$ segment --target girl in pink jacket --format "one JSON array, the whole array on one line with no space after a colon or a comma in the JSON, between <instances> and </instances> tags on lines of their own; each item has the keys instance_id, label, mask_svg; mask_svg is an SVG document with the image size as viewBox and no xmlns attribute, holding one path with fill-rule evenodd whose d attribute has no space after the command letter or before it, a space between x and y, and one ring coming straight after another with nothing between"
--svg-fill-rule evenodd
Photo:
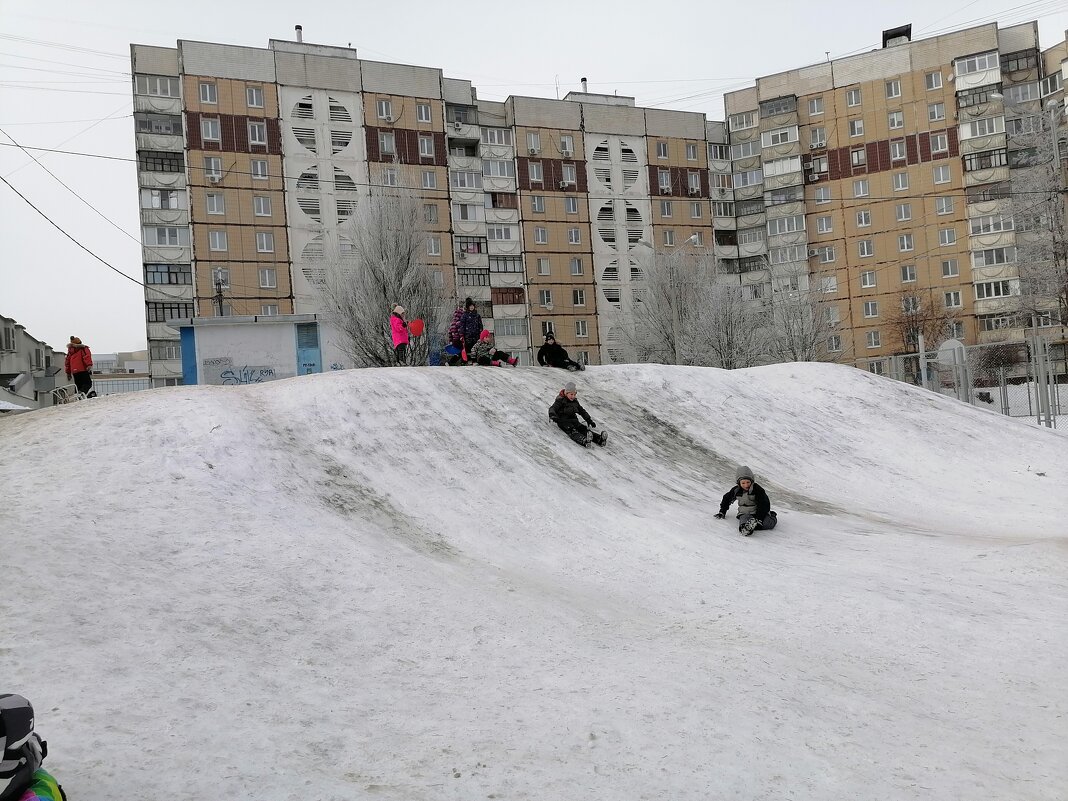
<instances>
[{"instance_id":1,"label":"girl in pink jacket","mask_svg":"<svg viewBox=\"0 0 1068 801\"><path fill-rule=\"evenodd\" d=\"M409 340L408 323L404 318L405 308L398 304L393 307L390 321L392 338L396 360L398 365L402 365L406 362Z\"/></svg>"}]
</instances>

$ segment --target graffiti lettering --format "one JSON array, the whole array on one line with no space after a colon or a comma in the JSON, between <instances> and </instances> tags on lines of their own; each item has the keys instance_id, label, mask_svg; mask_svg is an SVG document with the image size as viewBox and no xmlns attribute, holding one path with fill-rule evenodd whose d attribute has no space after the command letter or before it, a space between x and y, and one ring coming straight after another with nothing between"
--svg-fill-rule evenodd
<instances>
[{"instance_id":1,"label":"graffiti lettering","mask_svg":"<svg viewBox=\"0 0 1068 801\"><path fill-rule=\"evenodd\" d=\"M330 365L330 369L334 371L341 370L345 369L344 364L337 362L332 362Z\"/></svg>"},{"instance_id":2,"label":"graffiti lettering","mask_svg":"<svg viewBox=\"0 0 1068 801\"><path fill-rule=\"evenodd\" d=\"M266 367L249 367L247 365L237 369L230 369L223 371L220 375L222 385L240 385L258 383L274 378L275 374L274 368Z\"/></svg>"}]
</instances>

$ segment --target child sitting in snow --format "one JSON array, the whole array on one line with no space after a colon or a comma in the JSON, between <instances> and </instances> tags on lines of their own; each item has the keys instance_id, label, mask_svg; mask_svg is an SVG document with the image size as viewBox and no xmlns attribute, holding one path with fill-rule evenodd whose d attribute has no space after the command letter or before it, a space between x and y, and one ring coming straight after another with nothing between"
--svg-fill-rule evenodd
<instances>
[{"instance_id":1,"label":"child sitting in snow","mask_svg":"<svg viewBox=\"0 0 1068 801\"><path fill-rule=\"evenodd\" d=\"M15 694L0 694L0 801L67 801L62 789L53 777L39 766L47 755L47 744L33 731L34 715L32 705L25 697Z\"/></svg>"},{"instance_id":2,"label":"child sitting in snow","mask_svg":"<svg viewBox=\"0 0 1068 801\"><path fill-rule=\"evenodd\" d=\"M487 330L483 330L480 335L479 342L470 349L469 358L477 364L485 366L517 366L518 358L513 356L507 351L498 350L492 343L492 333Z\"/></svg>"},{"instance_id":3,"label":"child sitting in snow","mask_svg":"<svg viewBox=\"0 0 1068 801\"><path fill-rule=\"evenodd\" d=\"M775 527L777 520L776 512L770 510L770 500L764 489L754 481L753 473L748 467L743 465L736 472L737 483L722 497L719 511L714 518L723 519L731 505L738 500L738 509L739 531L747 536L757 529L769 530Z\"/></svg>"}]
</instances>

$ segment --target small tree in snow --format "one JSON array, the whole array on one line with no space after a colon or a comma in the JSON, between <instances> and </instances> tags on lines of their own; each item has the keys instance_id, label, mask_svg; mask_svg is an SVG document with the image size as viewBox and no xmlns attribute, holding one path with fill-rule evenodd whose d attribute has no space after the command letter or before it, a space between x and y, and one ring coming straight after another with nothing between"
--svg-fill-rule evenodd
<instances>
[{"instance_id":1,"label":"small tree in snow","mask_svg":"<svg viewBox=\"0 0 1068 801\"><path fill-rule=\"evenodd\" d=\"M835 330L824 292L824 281L834 277L810 273L799 265L775 276L771 304L772 313L771 352L780 361L788 362L833 360L842 356L841 352L832 353L828 347L828 342Z\"/></svg>"},{"instance_id":2,"label":"small tree in snow","mask_svg":"<svg viewBox=\"0 0 1068 801\"><path fill-rule=\"evenodd\" d=\"M426 262L427 235L422 204L411 191L387 189L369 197L360 206L350 229L355 253L352 263L340 262L328 265L320 289L326 318L339 332L342 347L359 367L387 366L395 363L389 320L393 304L405 306L407 319L423 318L427 335L411 339L408 360L409 364L426 364L428 359L428 341L443 329L443 297Z\"/></svg>"}]
</instances>

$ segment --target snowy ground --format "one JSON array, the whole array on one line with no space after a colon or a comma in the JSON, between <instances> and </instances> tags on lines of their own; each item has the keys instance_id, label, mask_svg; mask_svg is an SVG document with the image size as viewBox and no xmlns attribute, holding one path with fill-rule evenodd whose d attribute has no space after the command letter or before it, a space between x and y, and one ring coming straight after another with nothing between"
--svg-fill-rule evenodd
<instances>
[{"instance_id":1,"label":"snowy ground","mask_svg":"<svg viewBox=\"0 0 1068 801\"><path fill-rule=\"evenodd\" d=\"M658 367L594 368L578 376L581 401L614 436L607 449L581 450L548 423L544 412L567 374L543 369L396 369L339 372L243 388L191 387L123 395L0 419L1 688L31 698L52 753L46 761L75 800L148 799L710 799L1065 799L1068 726L1068 489L1068 436L844 366L782 365L734 372ZM780 527L745 538L712 516L740 461L753 467L779 513Z\"/></svg>"}]
</instances>

